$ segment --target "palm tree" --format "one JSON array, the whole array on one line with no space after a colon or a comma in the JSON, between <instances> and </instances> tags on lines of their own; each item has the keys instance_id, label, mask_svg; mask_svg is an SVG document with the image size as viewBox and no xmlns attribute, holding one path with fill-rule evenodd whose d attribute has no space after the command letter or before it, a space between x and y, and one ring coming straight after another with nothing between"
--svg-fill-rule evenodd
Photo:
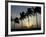
<instances>
[{"instance_id":1,"label":"palm tree","mask_svg":"<svg viewBox=\"0 0 46 37\"><path fill-rule=\"evenodd\" d=\"M36 7L34 10L35 15L36 13L36 17L37 29L38 27L38 22L37 17L37 13L41 14L41 7Z\"/></svg>"},{"instance_id":2,"label":"palm tree","mask_svg":"<svg viewBox=\"0 0 46 37\"><path fill-rule=\"evenodd\" d=\"M20 15L21 25L21 29L22 27L22 13L20 11Z\"/></svg>"},{"instance_id":3,"label":"palm tree","mask_svg":"<svg viewBox=\"0 0 46 37\"><path fill-rule=\"evenodd\" d=\"M15 21L14 25L14 29L15 29L15 23L16 23L20 24L19 23L19 20L17 16L14 20L14 23Z\"/></svg>"},{"instance_id":4,"label":"palm tree","mask_svg":"<svg viewBox=\"0 0 46 37\"><path fill-rule=\"evenodd\" d=\"M28 8L26 14L26 15L28 18L28 25L29 23L29 16L33 15L34 9L32 8Z\"/></svg>"},{"instance_id":5,"label":"palm tree","mask_svg":"<svg viewBox=\"0 0 46 37\"><path fill-rule=\"evenodd\" d=\"M20 18L22 27L23 29L23 22L22 21L25 17L25 12L23 10L21 14L20 12Z\"/></svg>"},{"instance_id":6,"label":"palm tree","mask_svg":"<svg viewBox=\"0 0 46 37\"><path fill-rule=\"evenodd\" d=\"M15 19L16 24L17 23L19 23L19 20L17 16Z\"/></svg>"},{"instance_id":7,"label":"palm tree","mask_svg":"<svg viewBox=\"0 0 46 37\"><path fill-rule=\"evenodd\" d=\"M13 21L12 17L11 16L11 21Z\"/></svg>"}]
</instances>

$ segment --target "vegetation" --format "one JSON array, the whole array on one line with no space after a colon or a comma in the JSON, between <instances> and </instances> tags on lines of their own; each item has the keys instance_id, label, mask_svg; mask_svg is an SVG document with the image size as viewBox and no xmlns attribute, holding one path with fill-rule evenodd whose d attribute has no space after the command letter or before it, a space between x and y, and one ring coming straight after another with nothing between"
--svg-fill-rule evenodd
<instances>
[{"instance_id":1,"label":"vegetation","mask_svg":"<svg viewBox=\"0 0 46 37\"><path fill-rule=\"evenodd\" d=\"M26 14L24 11L20 12L20 18L16 17L14 20L14 22L19 24L19 20L21 20L21 25L23 26L23 24L22 20L24 20L27 16L28 20L28 26L29 24L29 15L30 17L36 15L36 20L37 26L38 28L38 22L37 17L37 13L41 14L41 7L37 7L33 8L34 7L30 8L27 8ZM12 17L11 20L12 22ZM22 27L22 28L23 28L23 27Z\"/></svg>"}]
</instances>

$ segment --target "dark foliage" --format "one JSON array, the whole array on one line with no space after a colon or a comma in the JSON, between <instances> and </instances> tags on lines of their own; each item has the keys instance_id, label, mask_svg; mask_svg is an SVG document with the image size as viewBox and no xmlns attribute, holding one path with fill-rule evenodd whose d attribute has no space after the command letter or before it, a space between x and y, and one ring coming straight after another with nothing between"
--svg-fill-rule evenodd
<instances>
[{"instance_id":1,"label":"dark foliage","mask_svg":"<svg viewBox=\"0 0 46 37\"><path fill-rule=\"evenodd\" d=\"M21 14L20 12L20 19L24 19L25 17L25 13L24 10Z\"/></svg>"},{"instance_id":2,"label":"dark foliage","mask_svg":"<svg viewBox=\"0 0 46 37\"><path fill-rule=\"evenodd\" d=\"M16 24L17 23L19 23L19 20L17 16L15 19Z\"/></svg>"},{"instance_id":3,"label":"dark foliage","mask_svg":"<svg viewBox=\"0 0 46 37\"><path fill-rule=\"evenodd\" d=\"M41 13L41 7L36 7L34 10L36 14L37 11L40 15Z\"/></svg>"}]
</instances>

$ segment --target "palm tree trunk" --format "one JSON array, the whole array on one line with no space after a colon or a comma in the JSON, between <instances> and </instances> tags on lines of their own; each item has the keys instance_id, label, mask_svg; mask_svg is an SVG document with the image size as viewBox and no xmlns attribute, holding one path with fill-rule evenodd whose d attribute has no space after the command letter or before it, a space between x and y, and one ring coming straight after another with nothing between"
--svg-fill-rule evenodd
<instances>
[{"instance_id":1,"label":"palm tree trunk","mask_svg":"<svg viewBox=\"0 0 46 37\"><path fill-rule=\"evenodd\" d=\"M37 29L38 27L38 23L37 16L37 12L36 15L36 19Z\"/></svg>"},{"instance_id":2,"label":"palm tree trunk","mask_svg":"<svg viewBox=\"0 0 46 37\"><path fill-rule=\"evenodd\" d=\"M28 26L29 24L29 15L28 17Z\"/></svg>"},{"instance_id":3,"label":"palm tree trunk","mask_svg":"<svg viewBox=\"0 0 46 37\"><path fill-rule=\"evenodd\" d=\"M14 31L15 29L15 21L14 23Z\"/></svg>"},{"instance_id":4,"label":"palm tree trunk","mask_svg":"<svg viewBox=\"0 0 46 37\"><path fill-rule=\"evenodd\" d=\"M21 27L23 30L23 23L21 19Z\"/></svg>"}]
</instances>

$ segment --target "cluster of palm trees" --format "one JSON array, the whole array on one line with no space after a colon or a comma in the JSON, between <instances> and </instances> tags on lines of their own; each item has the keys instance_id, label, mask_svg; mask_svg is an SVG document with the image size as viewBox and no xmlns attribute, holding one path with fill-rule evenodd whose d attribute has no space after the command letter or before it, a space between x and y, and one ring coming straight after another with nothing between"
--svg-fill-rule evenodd
<instances>
[{"instance_id":1,"label":"cluster of palm trees","mask_svg":"<svg viewBox=\"0 0 46 37\"><path fill-rule=\"evenodd\" d=\"M34 15L32 16L36 15L36 19L37 27L38 27L37 15L37 13L41 14L41 7L37 7L33 8L34 7L30 8L27 8L26 14L24 11L20 12L20 18L16 17L14 20L15 22L19 24L19 20L21 20L21 24L23 24L22 21L23 20L27 17L28 19L28 25L29 23L29 16L30 16ZM12 19L11 18L11 20L12 20Z\"/></svg>"}]
</instances>

